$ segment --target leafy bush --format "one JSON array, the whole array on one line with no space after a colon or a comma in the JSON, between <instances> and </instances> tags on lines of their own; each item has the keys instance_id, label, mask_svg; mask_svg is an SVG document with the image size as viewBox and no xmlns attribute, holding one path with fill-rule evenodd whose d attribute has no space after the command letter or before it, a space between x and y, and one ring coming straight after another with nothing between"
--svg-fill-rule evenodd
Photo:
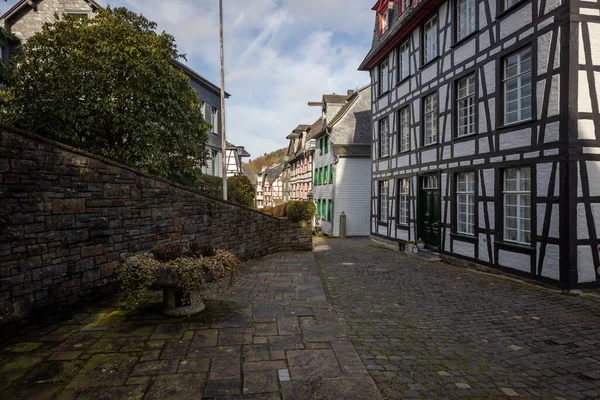
<instances>
[{"instance_id":1,"label":"leafy bush","mask_svg":"<svg viewBox=\"0 0 600 400\"><path fill-rule=\"evenodd\" d=\"M216 291L220 291L225 283L231 285L234 281L240 262L236 256L224 250L214 248L202 242L195 242L190 244L172 243L157 246L148 253L139 254L128 258L119 270L118 278L122 294L126 298L128 303L134 306L138 304L143 297L144 293L154 285L164 269L170 269L173 274L177 275L179 282L179 286L182 290L184 301L189 301L190 292L206 289L207 276L217 283Z\"/></svg>"},{"instance_id":2,"label":"leafy bush","mask_svg":"<svg viewBox=\"0 0 600 400\"><path fill-rule=\"evenodd\" d=\"M228 200L234 203L248 207L253 207L254 205L256 190L255 186L246 175L240 174L227 178L227 184Z\"/></svg>"},{"instance_id":3,"label":"leafy bush","mask_svg":"<svg viewBox=\"0 0 600 400\"><path fill-rule=\"evenodd\" d=\"M314 215L316 211L316 207L314 203L310 201L290 201L287 205L287 217L293 222L310 221Z\"/></svg>"},{"instance_id":4,"label":"leafy bush","mask_svg":"<svg viewBox=\"0 0 600 400\"><path fill-rule=\"evenodd\" d=\"M208 195L219 198L223 198L223 182L222 178L216 176L208 175L201 175L197 182L196 188L202 192Z\"/></svg>"}]
</instances>

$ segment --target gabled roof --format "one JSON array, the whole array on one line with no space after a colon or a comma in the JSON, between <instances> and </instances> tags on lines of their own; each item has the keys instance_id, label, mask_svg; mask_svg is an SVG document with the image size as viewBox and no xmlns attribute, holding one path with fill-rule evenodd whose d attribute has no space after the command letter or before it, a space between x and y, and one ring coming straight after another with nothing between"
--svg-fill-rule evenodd
<instances>
[{"instance_id":1,"label":"gabled roof","mask_svg":"<svg viewBox=\"0 0 600 400\"><path fill-rule=\"evenodd\" d=\"M214 84L204 77L183 63L177 60L172 59L172 64L177 68L178 68L186 75L197 82L206 86L214 92L220 96L220 87ZM229 93L225 92L225 97L227 98L231 97Z\"/></svg>"},{"instance_id":2,"label":"gabled roof","mask_svg":"<svg viewBox=\"0 0 600 400\"><path fill-rule=\"evenodd\" d=\"M330 127L334 126L346 113L352 106L357 100L360 96L361 92L369 88L370 88L371 84L368 84L358 90L351 95L346 103L341 109L333 118L329 124Z\"/></svg>"},{"instance_id":3,"label":"gabled roof","mask_svg":"<svg viewBox=\"0 0 600 400\"><path fill-rule=\"evenodd\" d=\"M323 118L319 116L319 119L308 129L309 131L307 138L307 140L309 140L313 138L320 133L323 129Z\"/></svg>"},{"instance_id":4,"label":"gabled roof","mask_svg":"<svg viewBox=\"0 0 600 400\"><path fill-rule=\"evenodd\" d=\"M37 1L27 0L20 0L3 15L0 18L2 20L8 19L14 15L26 6L33 7L37 6ZM96 1L92 0L84 0L95 10L101 8L101 7Z\"/></svg>"},{"instance_id":5,"label":"gabled roof","mask_svg":"<svg viewBox=\"0 0 600 400\"><path fill-rule=\"evenodd\" d=\"M264 179L271 185L274 183L281 174L283 172L285 164L284 162L280 162L280 163L272 165L272 166L266 168L264 175Z\"/></svg>"},{"instance_id":6,"label":"gabled roof","mask_svg":"<svg viewBox=\"0 0 600 400\"><path fill-rule=\"evenodd\" d=\"M244 146L238 146L229 142L226 142L226 149L232 150L236 150L239 152L239 156L242 157L248 157L252 156L246 151Z\"/></svg>"}]
</instances>

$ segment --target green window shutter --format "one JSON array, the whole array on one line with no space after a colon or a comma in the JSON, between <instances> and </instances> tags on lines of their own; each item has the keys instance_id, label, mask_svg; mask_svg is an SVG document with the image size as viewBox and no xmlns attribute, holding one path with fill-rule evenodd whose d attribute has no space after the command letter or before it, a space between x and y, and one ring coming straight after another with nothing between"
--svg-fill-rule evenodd
<instances>
[{"instance_id":1,"label":"green window shutter","mask_svg":"<svg viewBox=\"0 0 600 400\"><path fill-rule=\"evenodd\" d=\"M333 201L331 200L329 200L328 205L328 221L332 221L332 209Z\"/></svg>"},{"instance_id":2,"label":"green window shutter","mask_svg":"<svg viewBox=\"0 0 600 400\"><path fill-rule=\"evenodd\" d=\"M322 215L322 201L320 198L318 201L318 216L321 217Z\"/></svg>"},{"instance_id":3,"label":"green window shutter","mask_svg":"<svg viewBox=\"0 0 600 400\"><path fill-rule=\"evenodd\" d=\"M331 165L329 169L329 179L330 183L333 183L333 165Z\"/></svg>"},{"instance_id":4,"label":"green window shutter","mask_svg":"<svg viewBox=\"0 0 600 400\"><path fill-rule=\"evenodd\" d=\"M319 168L319 185L322 185L323 183L323 168Z\"/></svg>"},{"instance_id":5,"label":"green window shutter","mask_svg":"<svg viewBox=\"0 0 600 400\"><path fill-rule=\"evenodd\" d=\"M328 166L324 167L324 184L327 184L328 183L327 179L328 171L328 167L326 167Z\"/></svg>"},{"instance_id":6,"label":"green window shutter","mask_svg":"<svg viewBox=\"0 0 600 400\"><path fill-rule=\"evenodd\" d=\"M324 154L323 153L323 139L322 137L319 141L320 149L320 155Z\"/></svg>"},{"instance_id":7,"label":"green window shutter","mask_svg":"<svg viewBox=\"0 0 600 400\"><path fill-rule=\"evenodd\" d=\"M324 150L326 154L328 153L329 139L330 138L326 136L324 139L324 146L325 150Z\"/></svg>"},{"instance_id":8,"label":"green window shutter","mask_svg":"<svg viewBox=\"0 0 600 400\"><path fill-rule=\"evenodd\" d=\"M316 169L314 169L313 174L313 184L316 185L317 183L318 174L318 170Z\"/></svg>"}]
</instances>

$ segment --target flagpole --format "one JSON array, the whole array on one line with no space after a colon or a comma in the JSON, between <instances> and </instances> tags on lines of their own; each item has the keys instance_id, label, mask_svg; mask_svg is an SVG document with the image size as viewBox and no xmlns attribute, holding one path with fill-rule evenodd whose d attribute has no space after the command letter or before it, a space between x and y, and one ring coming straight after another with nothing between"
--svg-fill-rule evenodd
<instances>
[{"instance_id":1,"label":"flagpole","mask_svg":"<svg viewBox=\"0 0 600 400\"><path fill-rule=\"evenodd\" d=\"M222 0L219 0L220 35L220 52L221 74L221 117L222 161L223 189L223 199L227 201L227 170L226 135L225 100L225 84L224 61L223 17L223 9Z\"/></svg>"}]
</instances>

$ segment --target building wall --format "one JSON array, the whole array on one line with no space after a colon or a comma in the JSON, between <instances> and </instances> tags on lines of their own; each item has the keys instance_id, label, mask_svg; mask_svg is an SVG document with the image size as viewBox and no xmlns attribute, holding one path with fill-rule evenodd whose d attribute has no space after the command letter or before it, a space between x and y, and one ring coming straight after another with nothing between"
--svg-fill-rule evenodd
<instances>
[{"instance_id":1,"label":"building wall","mask_svg":"<svg viewBox=\"0 0 600 400\"><path fill-rule=\"evenodd\" d=\"M44 23L51 23L55 21L55 12L60 15L64 13L75 12L79 13L84 12L91 16L93 11L89 3L83 0L43 0L41 1L36 1L37 5L37 11L29 6L25 6L22 10L11 18L7 23L7 27L9 31L18 37L23 41L25 41L34 34L41 30Z\"/></svg>"},{"instance_id":2,"label":"building wall","mask_svg":"<svg viewBox=\"0 0 600 400\"><path fill-rule=\"evenodd\" d=\"M245 259L278 251L311 249L311 227L307 224L295 224L217 199L208 197L180 185L142 173L111 161L26 133L2 130L0 134L0 221L0 324L28 316L34 309L76 303L112 288L119 265L128 255L149 250L157 244L177 240L202 240L211 245L228 250Z\"/></svg>"},{"instance_id":3,"label":"building wall","mask_svg":"<svg viewBox=\"0 0 600 400\"><path fill-rule=\"evenodd\" d=\"M334 190L336 179L335 154L334 156L331 142L330 144L329 142L328 151L321 154L320 151L319 140L325 136L316 137L316 148L314 156L313 169L313 177L314 177L318 169L326 166L329 168L334 166L333 183L329 183L329 180L324 184L319 185L315 184L313 188L313 199L318 204L318 200L334 200ZM334 235L334 217L330 223L325 217L316 223L321 227L323 233L330 235ZM336 206L335 201L332 208L334 211ZM325 207L325 214L327 211L327 207Z\"/></svg>"},{"instance_id":4,"label":"building wall","mask_svg":"<svg viewBox=\"0 0 600 400\"><path fill-rule=\"evenodd\" d=\"M561 236L560 189L560 176L565 173L568 158L564 138L569 126L564 126L569 105L564 94L570 86L567 69L562 64L569 52L569 30L568 14L561 12L569 3L527 1L510 12L500 14L495 1L477 1L477 33L457 44L455 40L455 23L454 2L446 1L438 8L438 58L423 67L421 60L422 24L409 35L411 76L397 85L397 55L395 49L389 56L391 91L381 96L376 89L378 82L378 67L372 70L373 145L371 223L372 233L403 242L416 237L418 176L438 173L441 192L442 237L439 250L456 256L485 263L536 278L558 280L562 252L568 237ZM520 166L532 168L532 247L526 250L508 245L503 239L502 174L505 169ZM533 117L531 121L510 126L503 126L501 69L504 57L528 45L532 46ZM455 236L455 177L457 172L474 171L477 183L475 236L471 238ZM476 135L456 139L456 81L472 73L476 75ZM424 97L434 92L438 93L438 143L426 147L423 142L422 106ZM397 182L399 178L410 178L410 223L405 228L396 224ZM397 111L409 106L410 124L410 152L398 152ZM389 180L390 199L387 224L377 222L377 182ZM389 118L391 155L384 158L379 157L379 120ZM423 24L433 14L421 18Z\"/></svg>"},{"instance_id":5,"label":"building wall","mask_svg":"<svg viewBox=\"0 0 600 400\"><path fill-rule=\"evenodd\" d=\"M371 193L370 189L371 181L371 162L369 158L349 158L343 157L339 159L334 171L335 190L333 214L334 226L333 236L338 237L340 233L340 216L343 211L346 216L346 232L347 236L368 236L370 233L370 217L369 206L371 199Z\"/></svg>"},{"instance_id":6,"label":"building wall","mask_svg":"<svg viewBox=\"0 0 600 400\"><path fill-rule=\"evenodd\" d=\"M218 162L221 162L222 152L222 133L220 125L220 112L221 107L220 102L220 94L216 94L214 91L199 83L195 79L190 79L190 85L197 91L201 98L205 102L204 113L204 117L207 122L212 125L212 114L211 107L218 109L217 124L217 129L211 129L210 127L207 133L208 135L207 147L209 151L213 151L218 153ZM219 172L216 176L222 177L221 167L219 163ZM212 175L211 168L207 168L204 172Z\"/></svg>"},{"instance_id":7,"label":"building wall","mask_svg":"<svg viewBox=\"0 0 600 400\"><path fill-rule=\"evenodd\" d=\"M571 178L577 185L577 196L574 202L576 219L568 220L572 224L571 231L575 230L577 239L576 248L572 249L574 262L576 253L577 271L577 282L594 282L599 279L596 270L600 264L599 256L600 232L600 110L600 3L590 3L572 2L572 13L581 15L581 19L572 25L571 38L579 44L573 50L569 59L573 73L571 78L575 82L569 86L570 94L569 104L578 111L576 125L572 130L578 132L570 140L577 143L581 150L572 159L569 172L576 175L577 179Z\"/></svg>"}]
</instances>

